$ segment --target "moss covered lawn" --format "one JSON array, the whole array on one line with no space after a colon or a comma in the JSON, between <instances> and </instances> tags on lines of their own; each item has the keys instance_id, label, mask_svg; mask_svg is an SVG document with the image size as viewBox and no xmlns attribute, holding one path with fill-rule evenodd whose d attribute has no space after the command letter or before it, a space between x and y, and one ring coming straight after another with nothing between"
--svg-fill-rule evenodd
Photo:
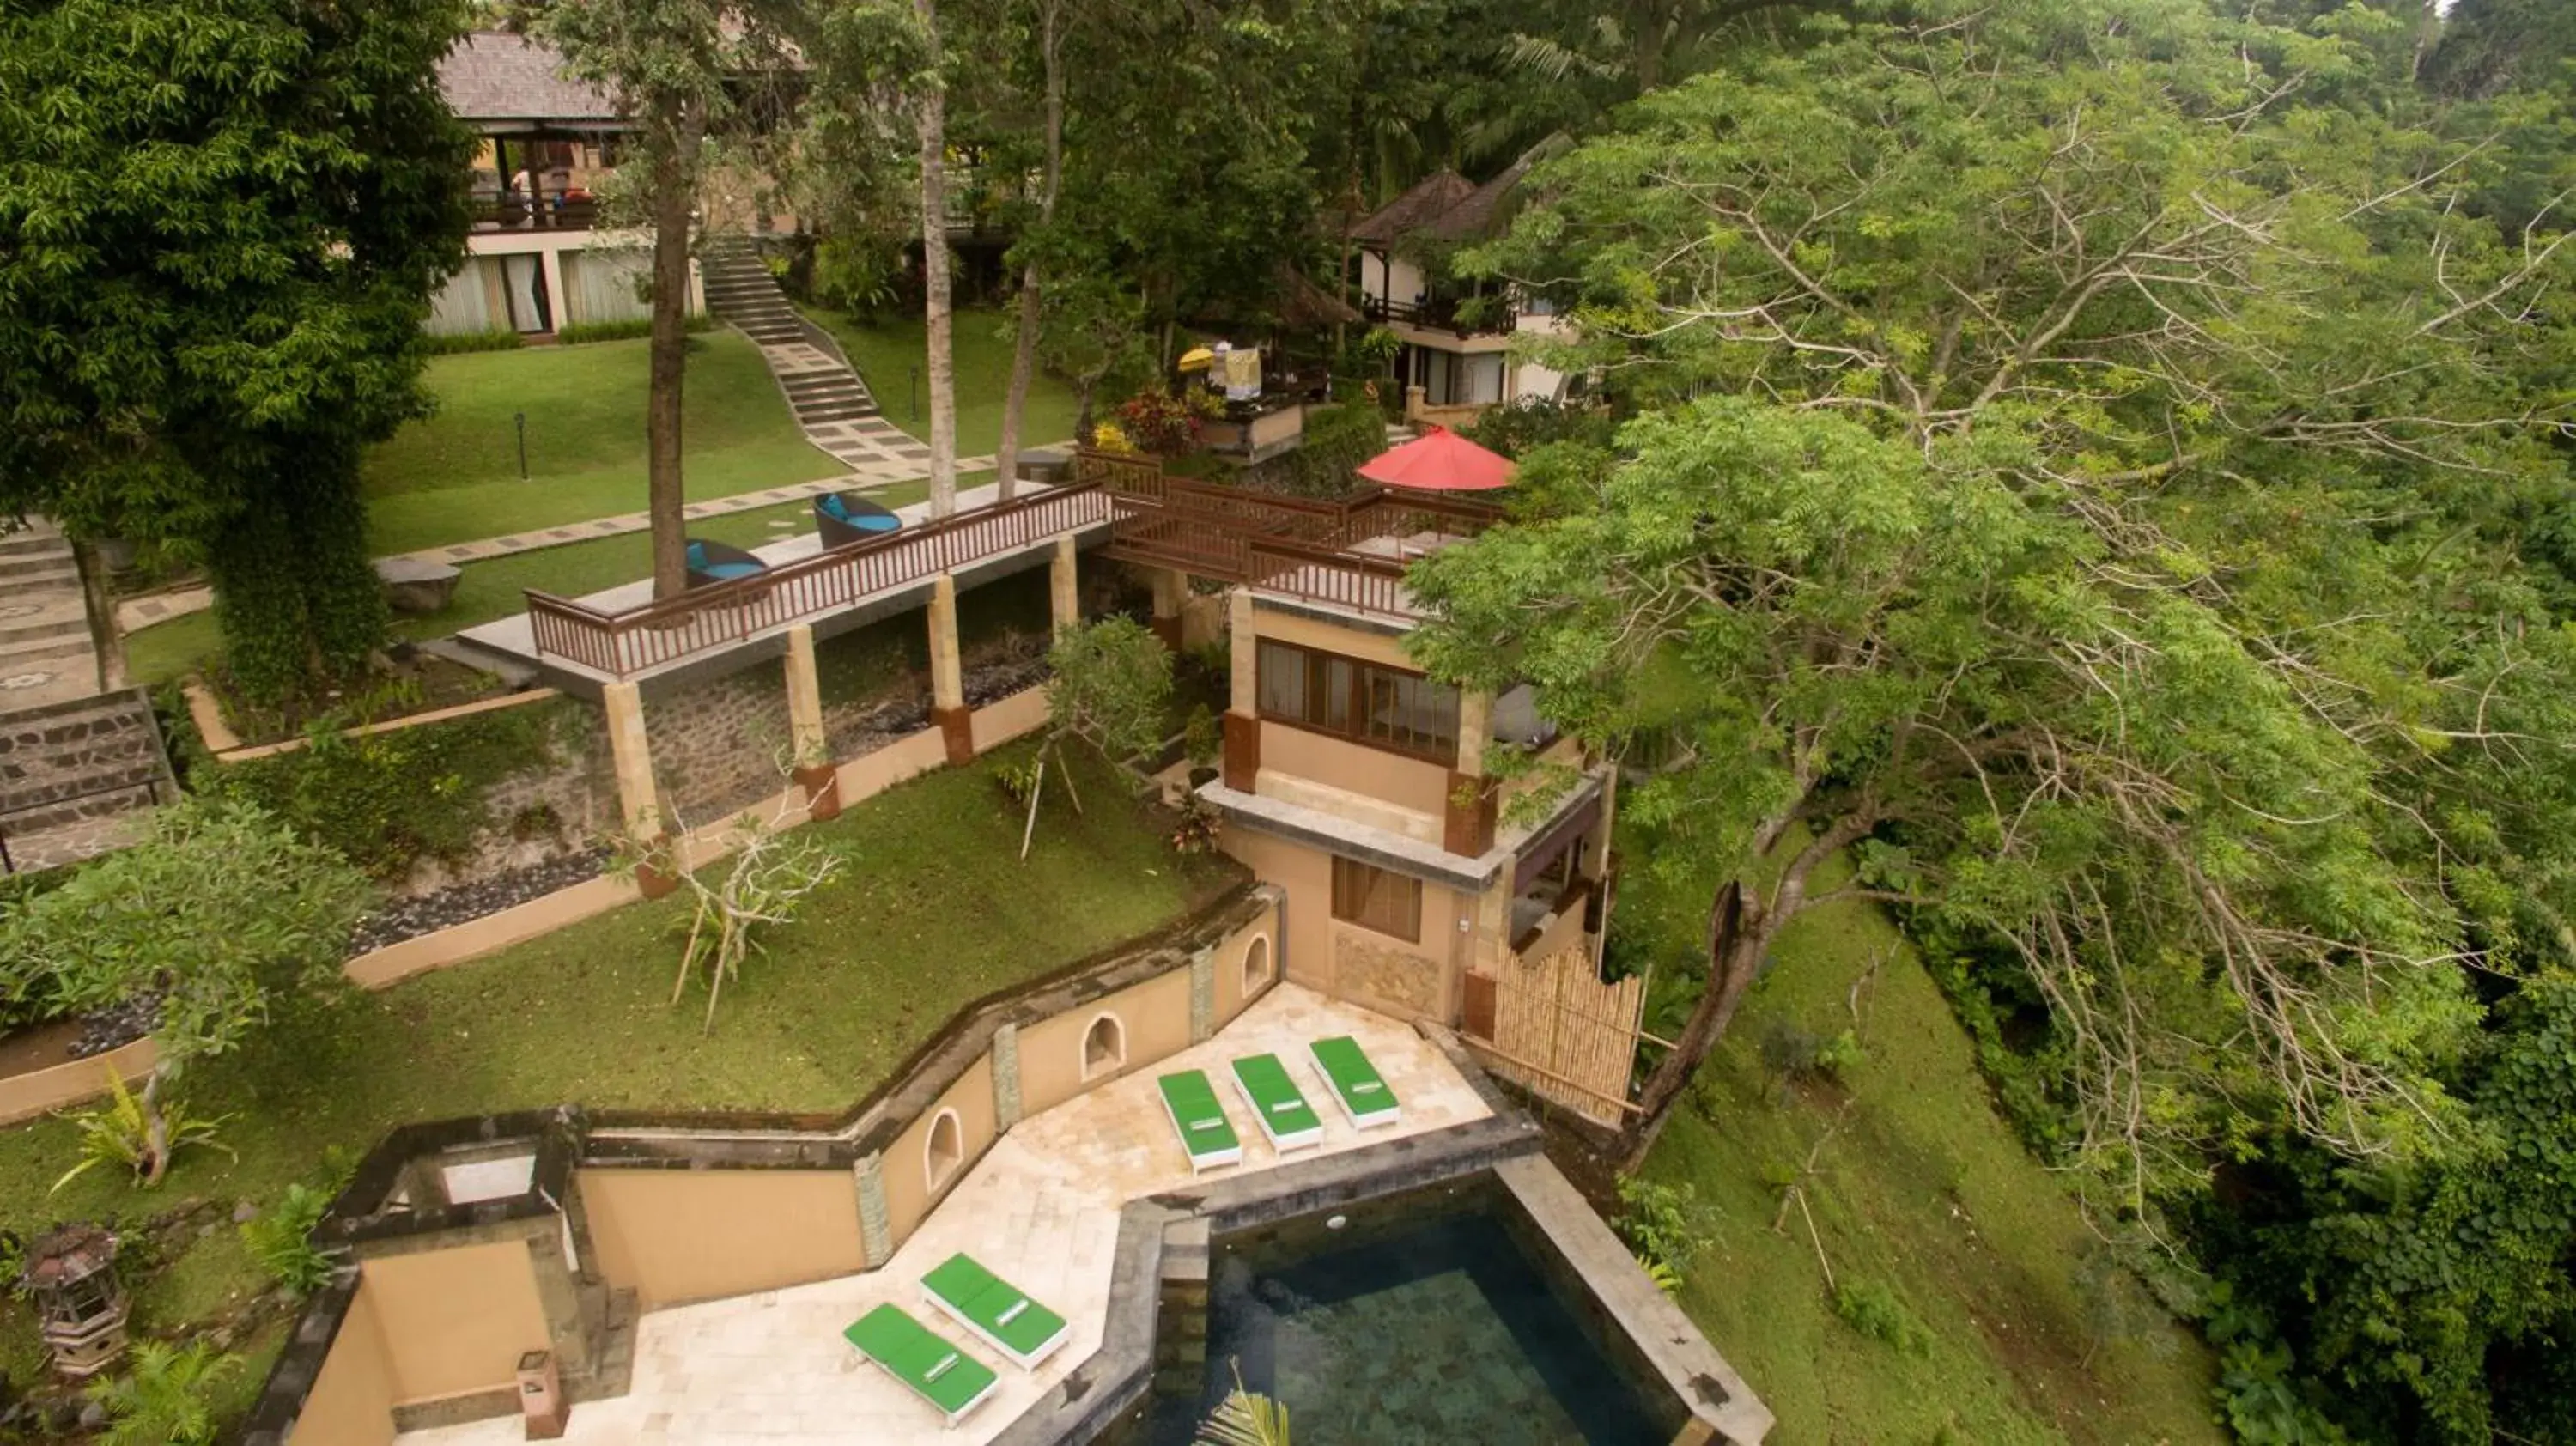
<instances>
[{"instance_id":1,"label":"moss covered lawn","mask_svg":"<svg viewBox=\"0 0 2576 1446\"><path fill-rule=\"evenodd\" d=\"M2224 1441L2210 1417L2211 1363L2196 1338L2123 1292L2140 1325L2099 1338L2097 1296L2078 1284L2091 1236L2062 1177L2041 1166L1992 1107L1969 1042L1919 958L1875 906L1854 903L1810 912L1783 933L1773 964L1647 1159L1647 1178L1690 1185L1715 1214L1716 1245L1692 1265L1680 1301L1780 1418L1775 1446L1984 1446L2063 1441L2115 1446ZM1785 1087L1765 1072L1758 1044L1775 1019L1825 1039L1853 1028L1866 1056L1835 1080ZM1705 895L1663 887L1639 870L1625 878L1613 929L1647 931L1667 950L1688 949L1705 921ZM1910 1351L1861 1334L1836 1314L1819 1252L1840 1282L1893 1293L1924 1331ZM1784 1187L1813 1157L1804 1192L1815 1235L1795 1205L1776 1234Z\"/></svg>"},{"instance_id":2,"label":"moss covered lawn","mask_svg":"<svg viewBox=\"0 0 2576 1446\"><path fill-rule=\"evenodd\" d=\"M443 356L431 359L426 379L438 409L369 451L362 468L372 553L384 555L643 510L646 499L647 342L637 339ZM699 501L838 475L847 469L805 440L756 346L740 333L719 329L693 334L683 392L686 495ZM520 479L517 418L525 414L528 478Z\"/></svg>"}]
</instances>

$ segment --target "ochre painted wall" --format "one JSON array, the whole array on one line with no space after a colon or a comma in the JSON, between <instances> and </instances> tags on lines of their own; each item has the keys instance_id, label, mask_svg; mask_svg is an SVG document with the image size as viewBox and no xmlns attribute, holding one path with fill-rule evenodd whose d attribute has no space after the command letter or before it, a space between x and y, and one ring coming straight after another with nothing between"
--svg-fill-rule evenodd
<instances>
[{"instance_id":1,"label":"ochre painted wall","mask_svg":"<svg viewBox=\"0 0 2576 1446\"><path fill-rule=\"evenodd\" d=\"M354 1295L349 1309L287 1439L289 1446L389 1446L396 1437L391 1414L395 1399L394 1381L371 1290L363 1284Z\"/></svg>"},{"instance_id":2,"label":"ochre painted wall","mask_svg":"<svg viewBox=\"0 0 2576 1446\"><path fill-rule=\"evenodd\" d=\"M1337 626L1318 620L1257 608L1254 617L1255 634L1306 648L1318 649L1419 673L1422 669L1404 650L1399 639L1374 632Z\"/></svg>"},{"instance_id":3,"label":"ochre painted wall","mask_svg":"<svg viewBox=\"0 0 2576 1446\"><path fill-rule=\"evenodd\" d=\"M1329 855L1318 849L1231 824L1221 829L1220 844L1224 852L1246 865L1259 880L1280 886L1285 894L1286 937L1281 960L1286 980L1329 994L1333 989L1330 904L1331 876Z\"/></svg>"},{"instance_id":4,"label":"ochre painted wall","mask_svg":"<svg viewBox=\"0 0 2576 1446\"><path fill-rule=\"evenodd\" d=\"M863 1268L856 1181L847 1170L684 1170L585 1168L577 1174L598 1266L614 1286L635 1289L642 1309L735 1295L852 1274Z\"/></svg>"},{"instance_id":5,"label":"ochre painted wall","mask_svg":"<svg viewBox=\"0 0 2576 1446\"><path fill-rule=\"evenodd\" d=\"M881 1164L891 1239L898 1244L910 1235L940 1197L964 1177L997 1136L990 1053L980 1057L889 1148ZM941 1112L953 1109L958 1117L962 1154L959 1164L933 1190L927 1175L927 1144Z\"/></svg>"},{"instance_id":6,"label":"ochre painted wall","mask_svg":"<svg viewBox=\"0 0 2576 1446\"><path fill-rule=\"evenodd\" d=\"M1414 817L1400 824L1382 824L1417 834L1420 820L1429 822L1437 842L1437 828L1446 808L1447 770L1435 764L1326 736L1301 728L1265 721L1261 729L1261 772L1304 780L1365 799L1381 801ZM1310 803L1334 812L1346 812L1328 803Z\"/></svg>"},{"instance_id":7,"label":"ochre painted wall","mask_svg":"<svg viewBox=\"0 0 2576 1446\"><path fill-rule=\"evenodd\" d=\"M397 1406L498 1389L515 1389L517 1361L524 1352L550 1347L528 1249L516 1240L365 1260L362 1294L374 1298Z\"/></svg>"},{"instance_id":8,"label":"ochre painted wall","mask_svg":"<svg viewBox=\"0 0 2576 1446\"><path fill-rule=\"evenodd\" d=\"M1239 1015L1250 997L1256 997L1279 977L1272 916L1266 914L1259 920L1215 948L1215 982L1214 997L1216 1026L1221 1029ZM1246 980L1246 959L1258 947L1263 959L1261 977Z\"/></svg>"}]
</instances>

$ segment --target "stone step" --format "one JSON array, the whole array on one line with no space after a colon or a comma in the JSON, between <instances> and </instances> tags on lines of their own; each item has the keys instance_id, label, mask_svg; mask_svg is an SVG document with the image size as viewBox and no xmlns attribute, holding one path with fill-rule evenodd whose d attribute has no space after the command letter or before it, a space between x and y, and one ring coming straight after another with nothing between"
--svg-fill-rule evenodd
<instances>
[{"instance_id":1,"label":"stone step","mask_svg":"<svg viewBox=\"0 0 2576 1446\"><path fill-rule=\"evenodd\" d=\"M865 400L869 395L866 388L854 376L831 383L787 388L786 392L792 403L797 405L854 399Z\"/></svg>"},{"instance_id":2,"label":"stone step","mask_svg":"<svg viewBox=\"0 0 2576 1446\"><path fill-rule=\"evenodd\" d=\"M849 403L811 410L799 410L796 415L800 423L805 425L862 419L881 414L873 403Z\"/></svg>"},{"instance_id":3,"label":"stone step","mask_svg":"<svg viewBox=\"0 0 2576 1446\"><path fill-rule=\"evenodd\" d=\"M91 661L91 647L85 631L79 635L26 640L14 646L0 647L0 678L36 667L51 665L59 669L67 663L74 664L82 671L87 671ZM8 702L7 692L0 692L0 707Z\"/></svg>"},{"instance_id":4,"label":"stone step","mask_svg":"<svg viewBox=\"0 0 2576 1446\"><path fill-rule=\"evenodd\" d=\"M21 587L61 585L77 590L78 574L76 565L68 553L55 555L39 554L0 556L0 582L5 582L13 592Z\"/></svg>"}]
</instances>

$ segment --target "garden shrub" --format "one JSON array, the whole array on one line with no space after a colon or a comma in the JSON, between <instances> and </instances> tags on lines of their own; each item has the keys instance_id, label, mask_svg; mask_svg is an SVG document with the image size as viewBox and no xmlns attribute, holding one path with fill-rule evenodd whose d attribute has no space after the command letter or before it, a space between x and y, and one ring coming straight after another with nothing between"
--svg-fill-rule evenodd
<instances>
[{"instance_id":1,"label":"garden shrub","mask_svg":"<svg viewBox=\"0 0 2576 1446\"><path fill-rule=\"evenodd\" d=\"M1384 416L1366 404L1343 404L1309 408L1305 415L1303 439L1299 447L1256 466L1254 482L1268 489L1302 496L1337 497L1354 489L1356 469L1387 449Z\"/></svg>"},{"instance_id":2,"label":"garden shrub","mask_svg":"<svg viewBox=\"0 0 2576 1446\"><path fill-rule=\"evenodd\" d=\"M1139 392L1117 407L1118 423L1125 437L1136 447L1154 456L1176 457L1196 449L1204 420L1199 410L1182 397L1158 388Z\"/></svg>"},{"instance_id":3,"label":"garden shrub","mask_svg":"<svg viewBox=\"0 0 2576 1446\"><path fill-rule=\"evenodd\" d=\"M1715 1242L1706 1213L1690 1184L1668 1185L1625 1175L1615 1182L1622 1209L1610 1224L1648 1272L1668 1294L1678 1290L1694 1260Z\"/></svg>"},{"instance_id":4,"label":"garden shrub","mask_svg":"<svg viewBox=\"0 0 2576 1446\"><path fill-rule=\"evenodd\" d=\"M555 335L558 345L577 345L610 341L649 338L652 328L651 317L636 317L609 321L568 324L558 329ZM712 330L716 323L711 316L701 313L685 317L684 329L694 334Z\"/></svg>"},{"instance_id":5,"label":"garden shrub","mask_svg":"<svg viewBox=\"0 0 2576 1446\"><path fill-rule=\"evenodd\" d=\"M1919 1355L1928 1351L1932 1336L1893 1290L1877 1282L1844 1280L1836 1285L1832 1303L1837 1316L1858 1333L1908 1354Z\"/></svg>"},{"instance_id":6,"label":"garden shrub","mask_svg":"<svg viewBox=\"0 0 2576 1446\"><path fill-rule=\"evenodd\" d=\"M1469 439L1508 458L1517 459L1539 446L1570 441L1601 449L1612 446L1617 426L1608 413L1594 406L1540 398L1523 398L1489 409L1481 418L1462 432Z\"/></svg>"},{"instance_id":7,"label":"garden shrub","mask_svg":"<svg viewBox=\"0 0 2576 1446\"><path fill-rule=\"evenodd\" d=\"M506 328L486 331L463 333L434 333L423 335L424 348L432 354L455 354L520 349L525 343L520 333Z\"/></svg>"},{"instance_id":8,"label":"garden shrub","mask_svg":"<svg viewBox=\"0 0 2576 1446\"><path fill-rule=\"evenodd\" d=\"M578 716L578 705L554 702L478 714L438 723L358 737L335 730L317 731L306 748L210 769L212 789L256 802L307 836L333 847L378 880L398 880L423 858L454 862L467 856L491 820L484 800L490 788L514 774L545 765L553 758L557 727Z\"/></svg>"}]
</instances>

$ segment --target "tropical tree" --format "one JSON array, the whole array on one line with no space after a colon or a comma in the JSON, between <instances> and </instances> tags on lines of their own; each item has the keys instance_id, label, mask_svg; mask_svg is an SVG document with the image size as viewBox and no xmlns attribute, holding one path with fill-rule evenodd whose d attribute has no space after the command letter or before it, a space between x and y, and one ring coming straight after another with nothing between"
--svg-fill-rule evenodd
<instances>
[{"instance_id":1,"label":"tropical tree","mask_svg":"<svg viewBox=\"0 0 2576 1446\"><path fill-rule=\"evenodd\" d=\"M2496 904L2438 867L2459 821L2404 804L2471 751L2518 779L2565 768L2562 739L2500 740L2490 699L2537 707L2564 660L2460 597L2442 549L2501 549L2522 503L2563 475L2544 443L2565 404L2534 388L2527 308L2566 268L2565 237L2536 230L2509 243L2455 209L2467 156L2364 109L2301 108L2299 90L2352 77L2368 58L2345 44L2166 10L2106 29L2079 6L2010 6L1911 28L1864 27L1647 96L1626 125L1541 171L1542 202L1470 266L1583 294L1567 364L1609 366L1650 407L1618 449L1536 461L1531 479L1556 512L1425 564L1417 591L1446 611L1421 646L1436 671L1490 686L1530 678L1573 730L1614 749L1651 722L1685 741L1684 764L1631 795L1627 812L1663 836L1653 868L1713 863L1704 992L1682 1040L1647 1080L1632 1160L1728 1021L1781 924L1819 898L1820 869L1848 853L1860 873L1821 892L1942 911L2017 947L2075 1048L2091 1152L2127 1165L2123 1200L2142 1210L2154 1179L2197 1178L2203 1146L2278 1118L2352 1156L2402 1155L2439 1136L2452 1116L2434 1069L2477 1017L2452 962Z\"/></svg>"},{"instance_id":2,"label":"tropical tree","mask_svg":"<svg viewBox=\"0 0 2576 1446\"><path fill-rule=\"evenodd\" d=\"M1024 252L1015 325L1013 362L1007 385L996 455L1000 497L1007 501L1016 491L1022 426L1037 357L1043 315L1042 274L1038 251L1053 221L1062 179L1066 80L1063 55L1064 33L1075 17L1069 0L1033 0L1031 20L1042 72L1042 164L1032 236L1024 236L1020 251Z\"/></svg>"},{"instance_id":3,"label":"tropical tree","mask_svg":"<svg viewBox=\"0 0 2576 1446\"><path fill-rule=\"evenodd\" d=\"M152 813L149 837L86 865L59 887L37 895L0 923L0 993L41 992L72 1014L141 1006L149 1012L158 1059L133 1110L138 1138L122 1141L143 1184L156 1184L169 1166L177 1111L170 1090L192 1065L247 1045L279 1004L294 994L336 987L349 935L372 894L364 875L328 848L309 843L248 803L191 798Z\"/></svg>"},{"instance_id":4,"label":"tropical tree","mask_svg":"<svg viewBox=\"0 0 2576 1446\"><path fill-rule=\"evenodd\" d=\"M791 72L779 5L706 3L702 0L527 0L529 29L562 49L567 73L608 88L633 124L611 205L642 219L651 232L647 503L651 529L655 597L676 596L687 588L682 426L693 235L710 145L730 134L743 139L779 130L780 92Z\"/></svg>"},{"instance_id":5,"label":"tropical tree","mask_svg":"<svg viewBox=\"0 0 2576 1446\"><path fill-rule=\"evenodd\" d=\"M90 1385L86 1394L106 1411L109 1423L105 1439L109 1446L207 1446L216 1439L220 1428L218 1406L223 1388L240 1373L245 1362L201 1340L182 1346L148 1340L136 1343L128 1372Z\"/></svg>"},{"instance_id":6,"label":"tropical tree","mask_svg":"<svg viewBox=\"0 0 2576 1446\"><path fill-rule=\"evenodd\" d=\"M366 552L358 469L361 449L427 409L420 332L430 297L462 262L468 218L464 178L473 143L440 99L433 68L463 23L452 0L401 0L325 12L283 0L210 0L141 9L100 0L0 9L0 439L0 510L49 513L77 538L152 539L208 568L233 674L248 695L265 703L360 669L383 638L385 607Z\"/></svg>"}]
</instances>

